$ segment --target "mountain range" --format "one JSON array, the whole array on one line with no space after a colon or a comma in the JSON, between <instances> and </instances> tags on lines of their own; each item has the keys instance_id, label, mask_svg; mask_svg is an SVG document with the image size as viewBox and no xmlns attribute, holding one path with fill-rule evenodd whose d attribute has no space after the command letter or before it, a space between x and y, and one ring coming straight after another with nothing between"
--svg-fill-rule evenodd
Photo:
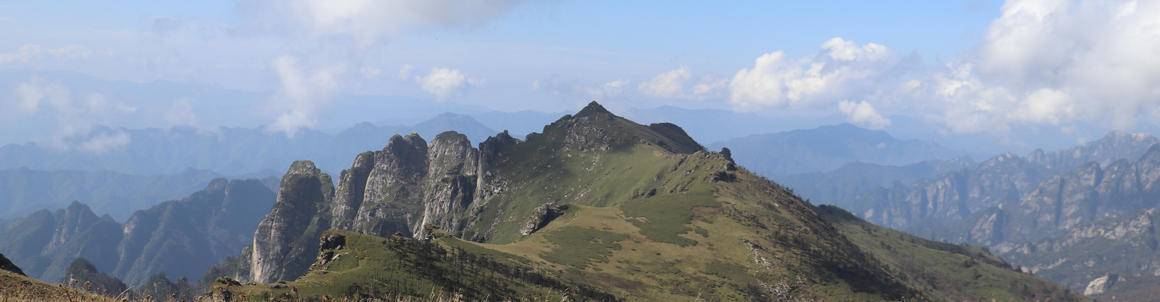
<instances>
[{"instance_id":1,"label":"mountain range","mask_svg":"<svg viewBox=\"0 0 1160 302\"><path fill-rule=\"evenodd\" d=\"M710 153L673 123L642 125L617 116L594 102L572 116L568 114L521 141L502 132L473 147L463 134L443 132L429 142L418 135L394 136L383 149L362 153L335 179L309 161L295 161L282 178L274 206L255 228L253 244L234 265L233 275L249 280L217 279L211 297L216 300L357 298L362 299L455 299L542 300L546 299L639 300L674 299L749 300L1071 300L1079 298L1056 286L1014 268L982 249L929 241L869 224L838 208L811 206L783 187L737 166L728 149Z\"/></svg>"},{"instance_id":2,"label":"mountain range","mask_svg":"<svg viewBox=\"0 0 1160 302\"><path fill-rule=\"evenodd\" d=\"M963 153L948 149L935 144L923 141L898 139L883 131L866 129L848 124L840 124L814 128L766 134L751 135L727 140L713 144L712 148L728 147L733 153L738 162L765 176L774 177L805 173L830 171L851 163L864 163L888 165L901 165L936 159L948 159L964 156Z\"/></svg>"},{"instance_id":3,"label":"mountain range","mask_svg":"<svg viewBox=\"0 0 1160 302\"><path fill-rule=\"evenodd\" d=\"M0 237L6 241L0 248L0 252L8 256L30 276L54 282L63 280L76 259L82 258L98 271L119 278L131 286L143 285L158 274L164 274L174 278L200 280L206 269L227 257L239 253L250 243L252 232L259 218L269 210L275 194L259 180L235 180L215 179L202 190L181 199L164 202L143 210L136 211L122 224L107 215L97 216L85 205L75 201L66 208L53 211L41 210L22 218L6 221L0 228Z\"/></svg>"},{"instance_id":4,"label":"mountain range","mask_svg":"<svg viewBox=\"0 0 1160 302\"><path fill-rule=\"evenodd\" d=\"M978 163L932 175L931 170L917 170L905 177L889 176L891 169L852 166L827 173L787 178L805 184L799 192L819 202L837 204L872 222L937 240L984 245L1000 256L1030 271L1096 297L1134 300L1147 297L1160 291L1154 284L1160 261L1156 249L1158 237L1152 224L1160 194L1160 140L1147 135L1113 132L1098 140L1075 147L1051 152L1037 150L1025 156L1005 154ZM840 182L810 182L819 179L844 179L896 179L892 184L877 183L858 186Z\"/></svg>"},{"instance_id":5,"label":"mountain range","mask_svg":"<svg viewBox=\"0 0 1160 302\"><path fill-rule=\"evenodd\" d=\"M214 172L202 170L186 170L175 174L153 175L137 175L109 171L61 170L47 171L22 168L0 170L0 218L11 218L29 214L37 210L49 208L63 208L73 201L82 201L96 213L108 214L116 219L123 220L134 211L146 208L161 201L177 199L205 187L210 181L221 176Z\"/></svg>"}]
</instances>

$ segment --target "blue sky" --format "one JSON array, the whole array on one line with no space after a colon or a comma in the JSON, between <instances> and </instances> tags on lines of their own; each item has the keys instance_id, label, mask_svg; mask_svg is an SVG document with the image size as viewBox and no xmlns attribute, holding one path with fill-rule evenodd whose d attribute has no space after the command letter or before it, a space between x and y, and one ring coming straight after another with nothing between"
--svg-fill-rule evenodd
<instances>
[{"instance_id":1,"label":"blue sky","mask_svg":"<svg viewBox=\"0 0 1160 302\"><path fill-rule=\"evenodd\" d=\"M1159 2L1154 0L1117 2L1049 0L975 1L588 1L243 0L237 1L45 1L0 2L0 100L17 110L1 114L0 127L36 124L41 132L8 131L0 142L79 135L96 125L136 127L194 126L203 128L263 125L290 135L303 128L335 127L355 123L332 108L361 106L348 95L364 95L427 102L437 107L565 112L596 98L615 110L667 106L714 109L771 116L793 115L835 117L864 127L905 132L916 123L947 136L980 135L1015 141L1021 133L1047 131L1065 141L1082 141L1110 129L1154 130L1160 107L1160 63L1151 55L1160 50ZM177 85L185 88L138 93L111 88L126 85ZM215 115L214 108L240 108L241 114Z\"/></svg>"}]
</instances>

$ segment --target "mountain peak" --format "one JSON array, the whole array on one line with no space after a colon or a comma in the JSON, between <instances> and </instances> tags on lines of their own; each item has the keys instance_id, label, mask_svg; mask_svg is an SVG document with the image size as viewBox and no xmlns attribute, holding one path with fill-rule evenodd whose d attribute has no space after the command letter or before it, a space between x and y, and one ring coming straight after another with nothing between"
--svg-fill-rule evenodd
<instances>
[{"instance_id":1,"label":"mountain peak","mask_svg":"<svg viewBox=\"0 0 1160 302\"><path fill-rule=\"evenodd\" d=\"M578 116L576 117L599 115L614 115L604 107L595 101L592 101L587 105L574 116Z\"/></svg>"}]
</instances>

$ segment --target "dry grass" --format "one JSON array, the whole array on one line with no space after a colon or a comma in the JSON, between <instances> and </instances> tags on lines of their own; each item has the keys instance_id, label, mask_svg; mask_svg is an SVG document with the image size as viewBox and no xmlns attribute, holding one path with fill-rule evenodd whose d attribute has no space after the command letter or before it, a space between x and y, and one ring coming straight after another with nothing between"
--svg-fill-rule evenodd
<instances>
[{"instance_id":1,"label":"dry grass","mask_svg":"<svg viewBox=\"0 0 1160 302\"><path fill-rule=\"evenodd\" d=\"M117 298L103 296L80 290L66 287L62 285L46 283L38 280L4 271L0 271L0 302L64 301L78 301L107 302L124 301Z\"/></svg>"}]
</instances>

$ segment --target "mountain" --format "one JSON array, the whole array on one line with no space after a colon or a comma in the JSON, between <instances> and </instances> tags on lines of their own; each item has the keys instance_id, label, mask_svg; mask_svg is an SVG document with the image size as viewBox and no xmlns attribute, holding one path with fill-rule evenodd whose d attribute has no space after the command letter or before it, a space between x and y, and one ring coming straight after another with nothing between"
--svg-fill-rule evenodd
<instances>
[{"instance_id":1,"label":"mountain","mask_svg":"<svg viewBox=\"0 0 1160 302\"><path fill-rule=\"evenodd\" d=\"M733 153L738 162L767 177L777 177L794 174L830 171L850 163L857 162L890 165L908 164L935 159L946 159L961 156L961 154L934 144L916 140L899 140L882 131L861 128L848 124L840 124L809 129L797 130L768 134L760 134L731 139L712 144L712 148L728 147Z\"/></svg>"},{"instance_id":2,"label":"mountain","mask_svg":"<svg viewBox=\"0 0 1160 302\"><path fill-rule=\"evenodd\" d=\"M713 300L1077 300L1057 286L1017 270L982 249L933 242L876 227L838 209L811 206L782 187L735 165L728 150L710 153L674 124L639 125L592 103L574 115L567 115L520 141L503 132L472 147L461 133L442 133L429 142L417 135L393 137L384 149L359 154L334 186L332 178L308 161L295 161L283 178L274 207L258 225L249 256L250 280L269 284L247 285L219 278L211 297L218 300L359 298L370 299L556 300L564 296L577 299L614 300L702 299Z\"/></svg>"},{"instance_id":3,"label":"mountain","mask_svg":"<svg viewBox=\"0 0 1160 302\"><path fill-rule=\"evenodd\" d=\"M1026 157L1004 154L972 166L904 184L858 186L840 182L817 182L798 192L841 206L872 222L934 239L960 243L981 244L1017 265L1076 290L1100 297L1145 298L1160 292L1154 272L1160 269L1160 254L1156 253L1157 236L1152 225L1160 195L1160 146L1155 138L1144 135L1113 132L1098 140L1071 148L1051 152L1035 151ZM843 179L838 175L826 174L811 179Z\"/></svg>"},{"instance_id":4,"label":"mountain","mask_svg":"<svg viewBox=\"0 0 1160 302\"><path fill-rule=\"evenodd\" d=\"M428 120L412 125L409 132L418 133L423 136L432 137L440 133L451 130L464 134L472 141L479 142L497 132L471 116L467 115L452 113L442 113ZM397 132L400 133L409 133L407 132Z\"/></svg>"},{"instance_id":5,"label":"mountain","mask_svg":"<svg viewBox=\"0 0 1160 302\"><path fill-rule=\"evenodd\" d=\"M186 170L176 174L154 175L137 175L106 171L61 170L47 171L19 168L0 170L0 217L16 217L26 215L39 209L66 207L70 201L83 200L97 213L108 214L117 219L124 219L135 210L149 207L160 201L175 199L202 188L211 180L220 176L213 172L201 170Z\"/></svg>"},{"instance_id":6,"label":"mountain","mask_svg":"<svg viewBox=\"0 0 1160 302\"><path fill-rule=\"evenodd\" d=\"M108 150L87 150L83 148L63 149L31 143L0 146L0 169L70 170L103 171L143 175L180 173L189 169L207 170L228 175L240 175L281 169L297 158L313 158L327 171L339 171L348 159L362 150L378 147L390 134L415 132L431 135L448 130L457 130L474 135L471 139L483 139L493 131L468 116L452 114L442 114L411 126L379 126L368 123L360 123L334 134L308 129L300 130L292 135L270 131L262 127L250 128L220 128L212 130L185 128L158 129L154 128L134 129L98 127L83 136L70 138L69 142L78 145L97 139L118 138L119 144Z\"/></svg>"},{"instance_id":7,"label":"mountain","mask_svg":"<svg viewBox=\"0 0 1160 302\"><path fill-rule=\"evenodd\" d=\"M68 267L78 258L84 258L100 272L107 272L131 285L140 285L158 273L185 278L200 278L205 269L231 255L235 255L251 242L250 236L258 221L270 208L274 195L264 184L257 180L230 180L218 179L210 182L206 188L180 200L168 201L135 213L122 225L108 216L97 216L84 204L75 201L67 208L54 211L42 210L21 219L15 219L0 227L0 237L6 244L0 246L1 251L23 267L28 275L45 280L60 280L65 277Z\"/></svg>"},{"instance_id":8,"label":"mountain","mask_svg":"<svg viewBox=\"0 0 1160 302\"><path fill-rule=\"evenodd\" d=\"M83 258L78 258L70 264L65 276L60 282L70 287L82 289L106 296L118 296L125 292L128 288L122 281L116 278L102 273L96 269L97 268Z\"/></svg>"},{"instance_id":9,"label":"mountain","mask_svg":"<svg viewBox=\"0 0 1160 302\"><path fill-rule=\"evenodd\" d=\"M975 165L972 160L965 158L946 160L929 160L901 166L886 165L856 162L847 164L837 169L824 172L815 172L782 176L777 178L778 182L790 188L797 194L817 203L831 204L835 201L856 199L859 194L880 188L898 185L905 185Z\"/></svg>"}]
</instances>

